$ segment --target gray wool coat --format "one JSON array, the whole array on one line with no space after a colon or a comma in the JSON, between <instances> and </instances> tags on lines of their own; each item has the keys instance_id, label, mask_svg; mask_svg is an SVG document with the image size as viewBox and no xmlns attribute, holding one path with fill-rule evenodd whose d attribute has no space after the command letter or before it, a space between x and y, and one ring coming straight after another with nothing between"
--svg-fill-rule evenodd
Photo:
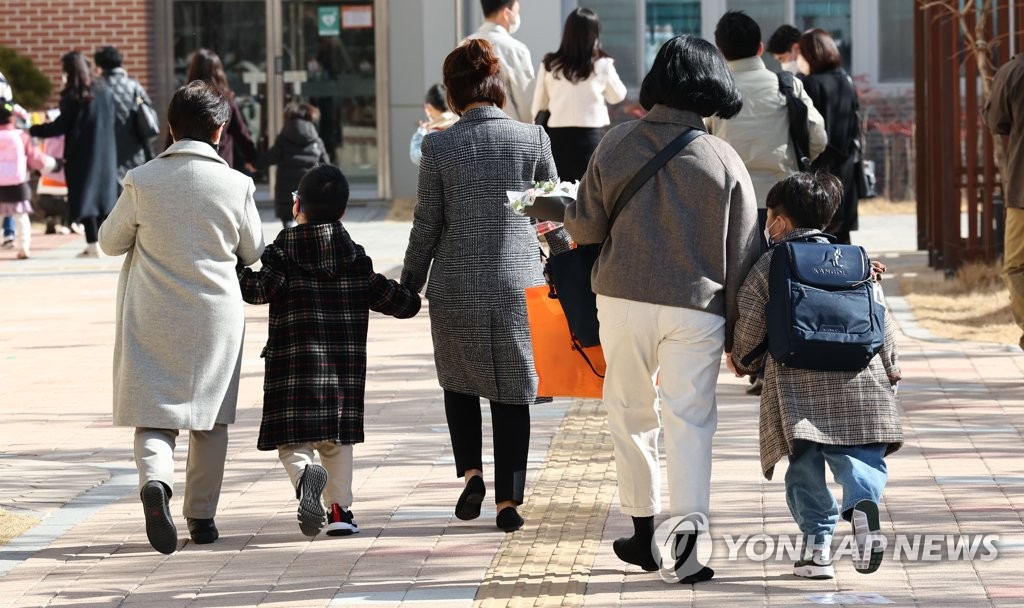
<instances>
[{"instance_id":1,"label":"gray wool coat","mask_svg":"<svg viewBox=\"0 0 1024 608\"><path fill-rule=\"evenodd\" d=\"M254 186L250 178L230 168L209 144L192 140L178 141L152 161L127 173L123 192L99 232L99 244L108 255L126 254L118 282L113 373L114 425L173 429L210 430L216 423L234 423L244 330L243 304L235 267L239 262L247 266L258 260L264 248L261 223L253 198Z\"/></svg>"},{"instance_id":2,"label":"gray wool coat","mask_svg":"<svg viewBox=\"0 0 1024 608\"><path fill-rule=\"evenodd\" d=\"M483 397L499 403L525 405L535 402L537 386L523 288L544 284L536 233L528 218L518 216L507 207L506 190L523 191L537 181L557 178L548 138L541 127L517 122L494 106L470 110L447 130L429 134L423 140L418 187L418 198L401 280L402 284L418 292L430 277L427 289L436 367L440 385L446 390Z\"/></svg>"}]
</instances>

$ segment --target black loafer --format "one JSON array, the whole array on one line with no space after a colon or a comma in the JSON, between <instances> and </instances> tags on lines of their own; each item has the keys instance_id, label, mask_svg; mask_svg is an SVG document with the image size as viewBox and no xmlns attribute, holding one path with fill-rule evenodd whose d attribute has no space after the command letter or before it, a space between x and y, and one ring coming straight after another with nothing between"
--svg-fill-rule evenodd
<instances>
[{"instance_id":1,"label":"black loafer","mask_svg":"<svg viewBox=\"0 0 1024 608\"><path fill-rule=\"evenodd\" d=\"M479 476L472 476L468 482L458 500L455 510L456 517L461 520L472 520L479 517L481 509L481 505L486 493L486 488L483 479Z\"/></svg>"},{"instance_id":2,"label":"black loafer","mask_svg":"<svg viewBox=\"0 0 1024 608\"><path fill-rule=\"evenodd\" d=\"M192 518L187 518L187 523L192 541L196 544L207 544L212 543L219 538L219 532L216 526L213 518L206 519Z\"/></svg>"},{"instance_id":3,"label":"black loafer","mask_svg":"<svg viewBox=\"0 0 1024 608\"><path fill-rule=\"evenodd\" d=\"M147 537L152 547L159 552L165 554L174 553L177 547L177 531L170 514L169 505L170 490L160 481L153 480L145 483L140 493L140 497L144 507Z\"/></svg>"},{"instance_id":4,"label":"black loafer","mask_svg":"<svg viewBox=\"0 0 1024 608\"><path fill-rule=\"evenodd\" d=\"M508 533L518 530L524 525L524 520L518 513L516 507L506 507L499 512L496 517L496 523L497 527Z\"/></svg>"}]
</instances>

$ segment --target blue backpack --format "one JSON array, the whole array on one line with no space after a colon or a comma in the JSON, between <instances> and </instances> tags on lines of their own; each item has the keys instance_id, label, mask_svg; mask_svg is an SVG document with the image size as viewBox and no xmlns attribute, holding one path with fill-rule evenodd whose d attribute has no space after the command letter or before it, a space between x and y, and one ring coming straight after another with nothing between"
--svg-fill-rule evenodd
<instances>
[{"instance_id":1,"label":"blue backpack","mask_svg":"<svg viewBox=\"0 0 1024 608\"><path fill-rule=\"evenodd\" d=\"M882 347L884 340L885 307L881 299L880 288L873 279L869 259L861 246L835 244L828 241L825 234L775 244L769 277L769 301L767 305L767 339L742 361L747 365L767 349L779 365L790 368L831 371L858 371L864 369Z\"/></svg>"}]
</instances>

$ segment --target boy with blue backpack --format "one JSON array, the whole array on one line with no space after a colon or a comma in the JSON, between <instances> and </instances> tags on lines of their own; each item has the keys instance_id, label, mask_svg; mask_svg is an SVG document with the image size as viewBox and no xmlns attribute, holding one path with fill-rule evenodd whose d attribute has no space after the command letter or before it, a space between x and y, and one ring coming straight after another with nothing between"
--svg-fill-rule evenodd
<instances>
[{"instance_id":1,"label":"boy with blue backpack","mask_svg":"<svg viewBox=\"0 0 1024 608\"><path fill-rule=\"evenodd\" d=\"M754 266L737 294L740 313L735 329L733 351L727 357L728 366L738 375L754 374L765 363L764 385L760 405L760 456L763 475L770 480L776 463L784 456L790 460L785 477L787 504L805 539L804 557L793 565L795 576L819 579L834 578L830 546L840 516L852 524L854 536L853 559L856 571L869 574L879 568L885 550L880 531L878 505L888 476L884 458L901 447L903 440L894 389L900 378L893 326L887 315L871 263L860 246L833 244L822 232L837 209L843 189L839 180L828 173L796 173L777 183L767 195L767 221L765 233L771 247ZM844 492L841 509L827 486L824 474L826 463Z\"/></svg>"}]
</instances>

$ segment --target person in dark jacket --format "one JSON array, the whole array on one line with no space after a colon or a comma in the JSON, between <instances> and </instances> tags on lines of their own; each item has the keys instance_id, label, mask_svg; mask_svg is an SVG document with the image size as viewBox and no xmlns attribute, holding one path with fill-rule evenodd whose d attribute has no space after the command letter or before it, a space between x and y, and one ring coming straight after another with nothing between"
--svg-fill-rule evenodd
<instances>
[{"instance_id":1,"label":"person in dark jacket","mask_svg":"<svg viewBox=\"0 0 1024 608\"><path fill-rule=\"evenodd\" d=\"M292 194L297 188L300 180L307 171L317 164L330 162L325 145L318 133L316 126L320 116L319 110L309 103L296 101L288 104L285 109L285 123L273 146L263 155L257 163L258 168L265 169L270 165L277 165L274 193L275 212L285 228L295 226L292 210Z\"/></svg>"},{"instance_id":2,"label":"person in dark jacket","mask_svg":"<svg viewBox=\"0 0 1024 608\"><path fill-rule=\"evenodd\" d=\"M152 106L152 101L138 80L131 78L122 66L123 59L117 48L106 45L95 52L94 60L102 72L102 78L110 89L113 96L115 109L115 138L117 150L118 185L118 195L123 188L123 181L127 172L153 158L151 142L140 135L136 125L136 113L140 102Z\"/></svg>"},{"instance_id":3,"label":"person in dark jacket","mask_svg":"<svg viewBox=\"0 0 1024 608\"><path fill-rule=\"evenodd\" d=\"M799 68L803 74L804 88L818 111L824 119L828 142L826 149L812 162L812 169L826 171L839 178L843 186L842 202L827 230L829 234L835 235L840 243L850 244L850 232L858 229L858 198L855 180L855 165L858 149L854 142L860 137L858 118L859 103L852 79L842 67L841 58L837 45L826 30L818 28L804 33L799 40L800 53Z\"/></svg>"},{"instance_id":4,"label":"person in dark jacket","mask_svg":"<svg viewBox=\"0 0 1024 608\"><path fill-rule=\"evenodd\" d=\"M186 82L201 80L214 85L228 101L232 115L221 136L218 153L231 167L237 169L243 167L251 170L258 157L258 151L236 102L234 92L230 89L222 61L215 52L205 49L198 49L191 57L187 71ZM236 164L235 153L236 147L241 155L240 163ZM170 136L167 137L167 147L171 144Z\"/></svg>"},{"instance_id":5,"label":"person in dark jacket","mask_svg":"<svg viewBox=\"0 0 1024 608\"><path fill-rule=\"evenodd\" d=\"M30 134L34 137L46 138L65 135L65 170L68 192L69 215L85 227L87 247L78 257L98 257L98 227L110 212L117 199L117 151L114 130L116 116L113 96L108 86L101 82L93 82L87 60L77 50L64 55L61 60L63 74L66 79L59 103L60 115L52 122L31 127Z\"/></svg>"},{"instance_id":6,"label":"person in dark jacket","mask_svg":"<svg viewBox=\"0 0 1024 608\"><path fill-rule=\"evenodd\" d=\"M352 503L353 444L365 441L363 425L368 310L403 318L413 317L420 309L419 294L375 272L362 246L353 242L340 220L347 206L349 187L341 170L332 165L319 165L302 177L293 209L298 226L283 230L262 255L262 268L255 272L240 265L238 271L243 299L250 304L270 304L269 338L263 353L265 360L264 408L257 446L260 450L276 449L299 498L298 517L300 529L306 536L315 537L327 523L327 535L349 535L359 531L349 507ZM323 466L313 463L313 451L319 452ZM322 493L329 508L325 514Z\"/></svg>"}]
</instances>

